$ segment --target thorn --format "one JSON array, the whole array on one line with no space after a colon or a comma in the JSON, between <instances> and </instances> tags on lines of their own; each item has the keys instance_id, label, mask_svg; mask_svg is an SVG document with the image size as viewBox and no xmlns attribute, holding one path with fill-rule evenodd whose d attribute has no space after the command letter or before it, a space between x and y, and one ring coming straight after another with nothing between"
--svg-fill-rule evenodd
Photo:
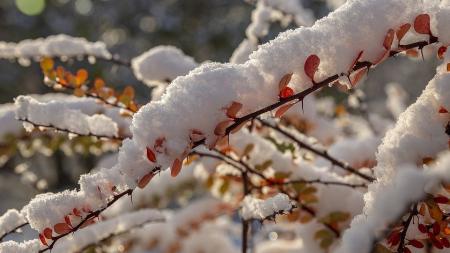
<instances>
[{"instance_id":1,"label":"thorn","mask_svg":"<svg viewBox=\"0 0 450 253\"><path fill-rule=\"evenodd\" d=\"M423 48L423 47L420 48L422 60L425 61L424 59Z\"/></svg>"}]
</instances>

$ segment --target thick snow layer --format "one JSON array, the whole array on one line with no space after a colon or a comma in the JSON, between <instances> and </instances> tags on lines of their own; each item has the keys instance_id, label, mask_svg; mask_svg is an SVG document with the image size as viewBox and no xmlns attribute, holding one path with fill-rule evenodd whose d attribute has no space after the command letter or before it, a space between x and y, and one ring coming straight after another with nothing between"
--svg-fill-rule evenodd
<instances>
[{"instance_id":1,"label":"thick snow layer","mask_svg":"<svg viewBox=\"0 0 450 253\"><path fill-rule=\"evenodd\" d=\"M60 129L64 129L82 135L93 135L113 137L117 137L118 133L118 125L110 118L101 114L95 114L90 116L85 114L79 110L70 109L67 105L65 101L52 101L45 103L40 102L29 96L20 96L16 98L15 103L17 107L16 111L16 115L19 120L26 120L42 126L53 126Z\"/></svg>"},{"instance_id":2,"label":"thick snow layer","mask_svg":"<svg viewBox=\"0 0 450 253\"><path fill-rule=\"evenodd\" d=\"M186 76L175 78L161 99L143 106L133 119L132 132L134 138L124 141L119 154L118 164L112 168L83 176L80 181L80 192L67 194L75 200L69 204L60 200L61 194L49 195L45 198L30 203L27 216L33 228L40 230L62 220L65 215L55 212L53 217L46 217L47 209L65 209L64 205L68 205L72 208L76 205L86 205L95 210L105 205L106 201L112 197L114 186L118 189L134 188L139 180L156 168L166 169L189 153L192 146L192 137L204 137L207 145L212 145L221 137L214 134L217 124L229 119L224 111L235 101L243 105L237 116L247 114L278 101L278 84L281 78L288 73L294 73L290 86L297 92L313 82L303 71L305 60L312 54L317 55L321 61L314 78L318 81L338 73L347 72L358 53L363 50L362 61L375 61L385 52L383 41L388 30L397 28L405 23L412 23L418 14L427 13L431 16L434 35L445 38L449 31L445 29L445 15L435 15L439 11L443 11L438 6L441 1L417 0L413 6L409 0L353 0L328 16L318 21L311 28L301 28L283 33L276 39L260 47L245 64L221 64L215 63L205 64L195 69ZM438 94L447 105L449 101L445 87L440 87ZM147 148L154 149L150 156L150 161L146 156ZM419 41L424 37L410 35ZM425 110L431 116L430 109Z\"/></svg>"},{"instance_id":3,"label":"thick snow layer","mask_svg":"<svg viewBox=\"0 0 450 253\"><path fill-rule=\"evenodd\" d=\"M0 42L0 58L7 59L11 59L15 58L22 59L37 59L41 57L64 57L87 56L93 56L108 59L112 57L110 53L106 48L106 45L102 42L90 42L83 38L77 38L62 34L58 35L55 35L44 38L32 39L24 40L17 43Z\"/></svg>"},{"instance_id":4,"label":"thick snow layer","mask_svg":"<svg viewBox=\"0 0 450 253\"><path fill-rule=\"evenodd\" d=\"M157 46L142 54L133 59L132 60L132 68L135 76L146 84L152 86L156 86L161 82L169 82L175 79L176 77L185 75L198 66L198 65L192 57L186 55L178 48L171 46Z\"/></svg>"},{"instance_id":5,"label":"thick snow layer","mask_svg":"<svg viewBox=\"0 0 450 253\"><path fill-rule=\"evenodd\" d=\"M28 241L21 243L16 242L14 241L9 241L1 243L0 244L0 252L3 253L25 253L38 252L41 248L39 241L39 240L35 239L33 240Z\"/></svg>"},{"instance_id":6,"label":"thick snow layer","mask_svg":"<svg viewBox=\"0 0 450 253\"><path fill-rule=\"evenodd\" d=\"M241 215L243 219L247 220L254 219L262 220L280 212L289 211L294 207L287 195L282 193L278 193L278 194L270 198L263 200L255 198L251 196L246 196L242 203Z\"/></svg>"},{"instance_id":7,"label":"thick snow layer","mask_svg":"<svg viewBox=\"0 0 450 253\"><path fill-rule=\"evenodd\" d=\"M371 248L375 239L380 236L389 224L398 221L399 217L407 210L411 203L421 200L428 192L433 190L440 186L442 182L450 182L450 153L446 152L437 162L434 166L421 171L414 166L406 166L398 168L398 173L388 182L377 183L369 188L369 192L367 198L370 198L371 204L366 207L364 214L355 217L352 222L350 228L344 233L341 246L336 250L336 253L360 253L371 252Z\"/></svg>"},{"instance_id":8,"label":"thick snow layer","mask_svg":"<svg viewBox=\"0 0 450 253\"><path fill-rule=\"evenodd\" d=\"M6 213L1 216L0 217L0 237L1 237L7 233L11 232L12 230L20 225L24 224L26 221L25 219L20 212L15 209L9 209Z\"/></svg>"}]
</instances>

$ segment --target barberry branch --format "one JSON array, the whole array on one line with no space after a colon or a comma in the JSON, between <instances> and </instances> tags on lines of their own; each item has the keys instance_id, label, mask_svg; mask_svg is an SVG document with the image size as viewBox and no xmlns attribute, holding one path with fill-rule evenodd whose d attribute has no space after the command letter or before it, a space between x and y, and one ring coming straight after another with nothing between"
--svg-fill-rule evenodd
<instances>
[{"instance_id":1,"label":"barberry branch","mask_svg":"<svg viewBox=\"0 0 450 253\"><path fill-rule=\"evenodd\" d=\"M370 182L375 181L375 178L364 174L359 171L348 164L337 159L333 157L325 150L320 150L300 140L290 133L286 131L279 126L275 125L263 120L257 118L255 119L264 126L272 129L280 133L288 138L297 144L301 148L303 148L315 154L324 158L329 161L333 164L352 174L354 174Z\"/></svg>"},{"instance_id":2,"label":"barberry branch","mask_svg":"<svg viewBox=\"0 0 450 253\"><path fill-rule=\"evenodd\" d=\"M101 135L90 133L90 132L86 134L82 133L78 133L71 130L58 127L51 124L46 125L33 122L31 120L24 118L20 119L17 120L24 122L31 124L36 127L42 127L54 129L54 130L64 132L70 134L74 134L80 136L87 136L99 138L103 139L107 139L115 141L122 141L126 138L130 138L129 137L121 136L115 136Z\"/></svg>"},{"instance_id":3,"label":"barberry branch","mask_svg":"<svg viewBox=\"0 0 450 253\"><path fill-rule=\"evenodd\" d=\"M5 238L9 235L14 233L21 228L27 225L29 225L29 223L27 222L23 222L25 223L20 224L9 231L8 231L2 235L0 237L0 242L2 242L4 238Z\"/></svg>"}]
</instances>

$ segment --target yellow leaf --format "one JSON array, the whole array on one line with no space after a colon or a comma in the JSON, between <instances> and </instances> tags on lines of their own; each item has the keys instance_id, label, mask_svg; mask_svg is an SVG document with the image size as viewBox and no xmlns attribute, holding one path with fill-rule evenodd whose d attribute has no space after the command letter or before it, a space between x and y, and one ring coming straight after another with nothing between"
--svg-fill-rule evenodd
<instances>
[{"instance_id":1,"label":"yellow leaf","mask_svg":"<svg viewBox=\"0 0 450 253\"><path fill-rule=\"evenodd\" d=\"M131 86L126 86L125 89L124 89L122 94L126 96L130 97L130 99L133 99L135 95L135 92L133 87Z\"/></svg>"},{"instance_id":2,"label":"yellow leaf","mask_svg":"<svg viewBox=\"0 0 450 253\"><path fill-rule=\"evenodd\" d=\"M42 59L40 63L41 69L45 72L49 71L49 70L53 69L54 65L54 62L52 58L48 58L46 57Z\"/></svg>"},{"instance_id":3,"label":"yellow leaf","mask_svg":"<svg viewBox=\"0 0 450 253\"><path fill-rule=\"evenodd\" d=\"M78 97L83 97L85 94L84 90L80 88L75 88L74 91L74 95Z\"/></svg>"},{"instance_id":4,"label":"yellow leaf","mask_svg":"<svg viewBox=\"0 0 450 253\"><path fill-rule=\"evenodd\" d=\"M97 91L97 92L102 89L105 85L105 83L103 79L99 78L97 78L96 80L95 78L94 85L94 86Z\"/></svg>"},{"instance_id":5,"label":"yellow leaf","mask_svg":"<svg viewBox=\"0 0 450 253\"><path fill-rule=\"evenodd\" d=\"M76 76L75 81L76 79L75 83L77 86L78 87L85 83L88 77L88 72L84 69L80 69L79 71L78 69Z\"/></svg>"},{"instance_id":6,"label":"yellow leaf","mask_svg":"<svg viewBox=\"0 0 450 253\"><path fill-rule=\"evenodd\" d=\"M433 199L429 199L426 201L426 205L428 206L430 216L436 221L442 221L443 217L443 215L442 211L435 201Z\"/></svg>"}]
</instances>

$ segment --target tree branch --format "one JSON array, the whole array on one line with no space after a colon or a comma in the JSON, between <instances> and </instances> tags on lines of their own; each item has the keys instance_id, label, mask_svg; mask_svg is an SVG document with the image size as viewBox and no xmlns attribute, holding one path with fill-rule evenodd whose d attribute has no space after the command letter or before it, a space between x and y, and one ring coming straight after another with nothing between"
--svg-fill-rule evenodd
<instances>
[{"instance_id":1,"label":"tree branch","mask_svg":"<svg viewBox=\"0 0 450 253\"><path fill-rule=\"evenodd\" d=\"M0 242L2 242L4 238L11 234L15 233L17 230L27 225L30 225L28 224L30 223L26 222L24 223L23 223L15 227L1 236L0 237Z\"/></svg>"},{"instance_id":2,"label":"tree branch","mask_svg":"<svg viewBox=\"0 0 450 253\"><path fill-rule=\"evenodd\" d=\"M315 154L324 158L329 161L333 164L352 174L354 174L370 182L375 181L375 178L364 174L359 171L348 164L337 159L328 154L327 150L321 150L317 149L306 143L300 140L288 132L284 130L280 127L267 122L258 118L256 120L264 126L272 129L282 134L288 138L293 141L301 148L303 148Z\"/></svg>"}]
</instances>

